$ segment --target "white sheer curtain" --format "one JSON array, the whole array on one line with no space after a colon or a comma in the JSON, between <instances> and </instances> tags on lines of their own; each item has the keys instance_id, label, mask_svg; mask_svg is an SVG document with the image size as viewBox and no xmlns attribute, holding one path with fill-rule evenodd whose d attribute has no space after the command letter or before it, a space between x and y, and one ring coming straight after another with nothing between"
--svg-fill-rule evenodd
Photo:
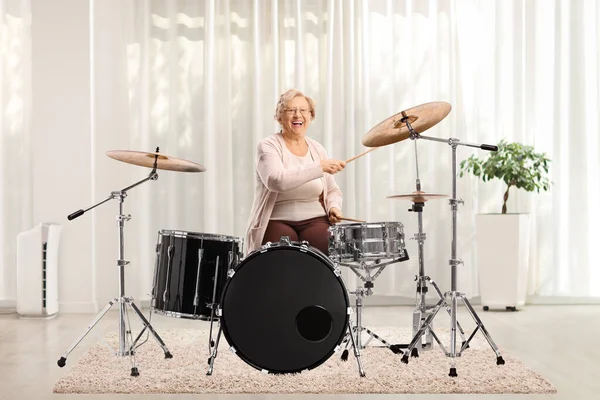
<instances>
[{"instance_id":1,"label":"white sheer curtain","mask_svg":"<svg viewBox=\"0 0 600 400\"><path fill-rule=\"evenodd\" d=\"M2 0L0 4L0 222L0 308L4 301L12 305L16 296L16 237L18 233L31 227L31 199L32 191L30 135L31 97L30 77L31 71L31 27L30 2L21 0Z\"/></svg>"},{"instance_id":2,"label":"white sheer curtain","mask_svg":"<svg viewBox=\"0 0 600 400\"><path fill-rule=\"evenodd\" d=\"M503 137L533 145L552 159L551 178L554 184L551 192L538 195L516 193L511 210L530 213L532 218L531 278L528 292L546 296L598 297L600 293L600 275L594 263L594 251L599 235L600 216L596 206L600 202L599 181L600 164L598 139L600 90L598 78L599 62L597 49L600 44L600 8L597 2L583 0L557 1L457 2L456 11L457 36L459 48L457 62L460 72L457 90L461 93L456 103L465 125L464 140L495 141ZM465 188L467 199L473 199L473 211L497 211L501 194L501 185L470 182L473 186Z\"/></svg>"},{"instance_id":3,"label":"white sheer curtain","mask_svg":"<svg viewBox=\"0 0 600 400\"><path fill-rule=\"evenodd\" d=\"M138 252L143 268L142 287L148 287L154 264L154 245L158 229L176 229L243 236L253 195L254 151L258 141L279 129L272 117L278 94L295 86L317 101L317 116L308 133L326 147L332 157L344 159L362 152L361 138L374 124L408 107L431 101L448 101L454 108L447 118L425 134L477 143L495 143L504 138L534 145L538 151L547 152L551 159L552 192L539 194L512 192L508 211L532 213L532 234L530 294L587 297L600 296L599 274L592 258L599 227L600 168L598 139L600 7L594 0L448 1L345 1L337 0L236 1L140 1L125 2L95 1L94 6L94 61L97 153L119 147L151 152L158 145L163 153L199 162L208 168L204 174L161 173L160 184L139 188L143 195L136 197ZM336 178L345 194L344 215L374 221L402 221L411 260L388 268L376 281L375 294L413 297L418 254L412 237L416 230L416 215L407 211L409 204L386 200L385 196L415 191L415 142L407 141L382 148L348 165ZM467 177L458 181L458 195L466 201L459 209L459 256L465 263L459 269L458 289L477 296L474 214L499 210L504 189L500 182L482 183ZM450 281L450 208L446 202L428 202L424 212L426 272L446 291ZM450 145L417 140L420 174L425 192L451 193ZM475 151L462 147L457 152L460 161Z\"/></svg>"}]
</instances>

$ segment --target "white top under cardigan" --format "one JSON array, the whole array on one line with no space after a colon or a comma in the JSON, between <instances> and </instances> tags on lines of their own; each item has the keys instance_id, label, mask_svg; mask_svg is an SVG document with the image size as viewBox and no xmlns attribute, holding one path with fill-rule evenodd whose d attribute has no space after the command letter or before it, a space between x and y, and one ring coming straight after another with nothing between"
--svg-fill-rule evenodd
<instances>
[{"instance_id":1,"label":"white top under cardigan","mask_svg":"<svg viewBox=\"0 0 600 400\"><path fill-rule=\"evenodd\" d=\"M320 165L320 161L328 158L326 151L321 144L309 137L305 137L309 150L314 162L290 168L291 160L294 155L288 151L284 151L286 145L281 133L277 133L262 140L257 147L257 162L255 174L255 193L253 205L249 217L245 245L247 254L259 248L279 193L288 191L320 177L323 187L323 201L327 215L332 207L342 209L342 193L335 181L333 175L323 172Z\"/></svg>"},{"instance_id":2,"label":"white top under cardigan","mask_svg":"<svg viewBox=\"0 0 600 400\"><path fill-rule=\"evenodd\" d=\"M302 221L326 215L325 210L319 199L323 191L323 185L319 177L303 184L293 189L284 192L278 193L274 207L271 214L270 220L298 221ZM289 168L296 168L315 162L308 150L304 156L291 155L290 160ZM290 152L288 148L283 148L285 152Z\"/></svg>"}]
</instances>

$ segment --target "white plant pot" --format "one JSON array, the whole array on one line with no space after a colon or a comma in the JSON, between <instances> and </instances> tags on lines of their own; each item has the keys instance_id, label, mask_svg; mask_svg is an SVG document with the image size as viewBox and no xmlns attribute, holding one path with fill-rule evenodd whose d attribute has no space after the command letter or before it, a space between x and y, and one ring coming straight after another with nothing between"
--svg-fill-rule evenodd
<instances>
[{"instance_id":1,"label":"white plant pot","mask_svg":"<svg viewBox=\"0 0 600 400\"><path fill-rule=\"evenodd\" d=\"M529 261L529 246L530 242L529 231L529 214L477 214L476 219L477 264L479 275L479 283L481 298L481 303L485 310L490 309L499 309L516 310L525 306Z\"/></svg>"}]
</instances>

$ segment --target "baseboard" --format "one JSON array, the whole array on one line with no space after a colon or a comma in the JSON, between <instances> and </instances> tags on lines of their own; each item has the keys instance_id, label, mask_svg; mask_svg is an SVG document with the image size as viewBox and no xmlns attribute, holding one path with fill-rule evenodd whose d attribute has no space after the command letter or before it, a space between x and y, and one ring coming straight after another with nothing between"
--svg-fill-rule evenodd
<instances>
[{"instance_id":1,"label":"baseboard","mask_svg":"<svg viewBox=\"0 0 600 400\"><path fill-rule=\"evenodd\" d=\"M410 306L415 304L414 297L413 299L406 297L396 296L372 295L363 297L363 302L364 306ZM355 296L351 295L350 298L350 303L353 305L355 301Z\"/></svg>"},{"instance_id":2,"label":"baseboard","mask_svg":"<svg viewBox=\"0 0 600 400\"><path fill-rule=\"evenodd\" d=\"M596 305L600 304L600 297L582 297L560 296L562 297L554 296L541 296L535 295L533 296L527 296L526 305Z\"/></svg>"},{"instance_id":3,"label":"baseboard","mask_svg":"<svg viewBox=\"0 0 600 400\"><path fill-rule=\"evenodd\" d=\"M149 299L143 299L136 303L140 308L141 309L149 309L151 304L151 300Z\"/></svg>"},{"instance_id":4,"label":"baseboard","mask_svg":"<svg viewBox=\"0 0 600 400\"><path fill-rule=\"evenodd\" d=\"M600 297L575 297L565 296L561 297L555 296L536 296L528 296L525 305L596 305L600 304ZM364 297L364 306L415 306L415 298L404 297L400 296L393 296L373 295ZM476 296L467 299L473 305L481 305L481 296ZM436 299L432 297L428 297L428 303L434 304L436 303ZM351 303L354 303L354 297L351 295ZM464 304L459 301L459 306Z\"/></svg>"},{"instance_id":5,"label":"baseboard","mask_svg":"<svg viewBox=\"0 0 600 400\"><path fill-rule=\"evenodd\" d=\"M63 313L67 314L74 313L72 314L79 313L95 313L99 311L98 307L96 302L59 302L59 313Z\"/></svg>"},{"instance_id":6,"label":"baseboard","mask_svg":"<svg viewBox=\"0 0 600 400\"><path fill-rule=\"evenodd\" d=\"M141 310L148 310L151 304L149 299L145 300L142 300L134 299L133 303ZM109 310L108 313L118 312L119 309L116 302ZM101 307L93 311L95 312L99 312L101 308L105 307L108 303L103 303ZM62 308L61 311L63 311Z\"/></svg>"},{"instance_id":7,"label":"baseboard","mask_svg":"<svg viewBox=\"0 0 600 400\"><path fill-rule=\"evenodd\" d=\"M59 302L59 313L94 313L99 311L95 302ZM16 313L16 300L6 299L0 299L0 314L9 314Z\"/></svg>"},{"instance_id":8,"label":"baseboard","mask_svg":"<svg viewBox=\"0 0 600 400\"><path fill-rule=\"evenodd\" d=\"M16 313L16 300L12 299L0 299L0 314L11 314Z\"/></svg>"},{"instance_id":9,"label":"baseboard","mask_svg":"<svg viewBox=\"0 0 600 400\"><path fill-rule=\"evenodd\" d=\"M393 296L375 295L370 296L365 296L363 299L363 304L366 306L415 306L416 301L414 297ZM478 295L477 297L469 298L469 302L473 305L480 305L480 298ZM428 304L435 305L438 299L428 297L427 300ZM350 296L350 300L351 304L354 304L354 296ZM459 301L459 305L463 305L463 303Z\"/></svg>"},{"instance_id":10,"label":"baseboard","mask_svg":"<svg viewBox=\"0 0 600 400\"><path fill-rule=\"evenodd\" d=\"M565 297L543 296L529 296L525 305L596 305L600 304L600 298L592 297ZM374 306L378 307L395 306L415 306L415 297L373 295L363 297L363 303L365 307ZM59 304L59 313L95 313L99 311L97 304L93 302L67 302ZM0 300L0 314L8 314L16 312L15 301L7 300ZM150 299L135 300L136 305L141 309L145 310L149 309L151 303ZM480 296L476 296L467 300L473 305L481 305ZM435 304L437 300L434 297L428 298L428 303ZM354 305L354 296L350 296L350 303ZM464 305L459 301L459 307ZM113 306L112 310L119 310Z\"/></svg>"}]
</instances>

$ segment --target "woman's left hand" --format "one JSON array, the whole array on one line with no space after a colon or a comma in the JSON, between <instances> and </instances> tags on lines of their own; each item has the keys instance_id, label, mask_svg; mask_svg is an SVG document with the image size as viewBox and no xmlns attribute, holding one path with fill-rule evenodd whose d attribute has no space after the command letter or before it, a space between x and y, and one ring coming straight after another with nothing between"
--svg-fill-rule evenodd
<instances>
[{"instance_id":1,"label":"woman's left hand","mask_svg":"<svg viewBox=\"0 0 600 400\"><path fill-rule=\"evenodd\" d=\"M329 221L333 224L340 222L343 215L341 211L337 208L334 207L329 210Z\"/></svg>"}]
</instances>

